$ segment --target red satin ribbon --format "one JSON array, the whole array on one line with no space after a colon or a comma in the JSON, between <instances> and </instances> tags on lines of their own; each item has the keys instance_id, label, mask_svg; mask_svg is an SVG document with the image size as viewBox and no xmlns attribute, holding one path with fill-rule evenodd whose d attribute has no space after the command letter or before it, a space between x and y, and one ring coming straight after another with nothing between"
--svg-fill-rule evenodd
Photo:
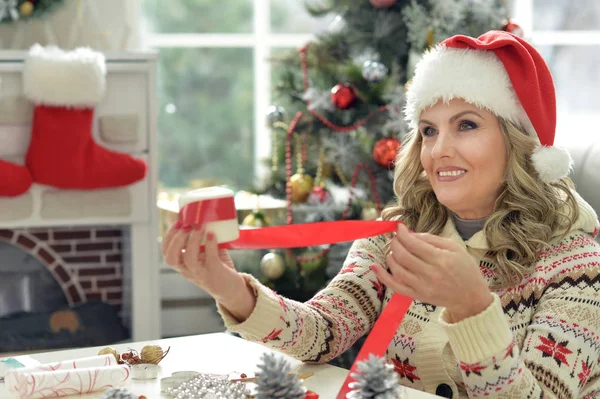
<instances>
[{"instance_id":1,"label":"red satin ribbon","mask_svg":"<svg viewBox=\"0 0 600 399\"><path fill-rule=\"evenodd\" d=\"M240 230L240 236L237 240L220 244L220 248L233 249L266 249L307 247L351 241L397 231L398 222L392 221L372 221L350 220L345 221L319 222Z\"/></svg>"},{"instance_id":2,"label":"red satin ribbon","mask_svg":"<svg viewBox=\"0 0 600 399\"><path fill-rule=\"evenodd\" d=\"M183 227L186 227L204 223L225 220L237 219L237 214L233 197L226 197L224 198L209 199L193 202L188 204L181 209L179 213L179 217L183 223Z\"/></svg>"},{"instance_id":3,"label":"red satin ribbon","mask_svg":"<svg viewBox=\"0 0 600 399\"><path fill-rule=\"evenodd\" d=\"M336 398L339 399L346 399L346 395L350 390L349 383L355 380L351 375L357 371L357 366L359 362L365 360L372 354L380 357L384 357L389 346L412 302L412 298L404 296L395 293L388 304L386 305L364 343L351 368Z\"/></svg>"},{"instance_id":4,"label":"red satin ribbon","mask_svg":"<svg viewBox=\"0 0 600 399\"><path fill-rule=\"evenodd\" d=\"M344 242L395 232L399 222L395 221L361 221L352 220L346 221L319 222L240 230L240 235L237 240L219 244L220 248L231 249L259 249L292 248L314 246ZM412 299L395 293L390 301L385 307L368 336L338 394L337 399L346 399L346 394L350 391L349 384L354 380L351 374L357 371L358 362L365 360L372 354L377 356L384 357L387 349L407 311L412 303ZM214 221L237 218L234 202L232 197L191 202L180 210L180 218L184 227Z\"/></svg>"}]
</instances>

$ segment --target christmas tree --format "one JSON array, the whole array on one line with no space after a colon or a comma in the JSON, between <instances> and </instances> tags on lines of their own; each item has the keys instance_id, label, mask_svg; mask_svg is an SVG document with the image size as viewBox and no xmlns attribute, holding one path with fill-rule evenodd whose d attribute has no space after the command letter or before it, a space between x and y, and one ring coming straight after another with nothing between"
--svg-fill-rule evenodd
<instances>
[{"instance_id":1,"label":"christmas tree","mask_svg":"<svg viewBox=\"0 0 600 399\"><path fill-rule=\"evenodd\" d=\"M274 56L272 62L278 74L274 103L267 112L267 122L272 132L272 159L268 160L272 172L264 192L287 201L287 223L302 223L331 220L376 219L384 206L394 200L393 187L394 160L408 131L403 116L405 86L409 84L415 65L426 49L455 34L477 36L493 28L517 32L520 28L508 19L509 10L502 0L312 0L305 6L314 17L336 16L328 30L298 50ZM325 247L272 251L266 254L258 270L251 271L282 295L301 301L309 299L339 271L351 243L346 243ZM262 226L268 223L263 213L257 211L244 220L245 225Z\"/></svg>"}]
</instances>

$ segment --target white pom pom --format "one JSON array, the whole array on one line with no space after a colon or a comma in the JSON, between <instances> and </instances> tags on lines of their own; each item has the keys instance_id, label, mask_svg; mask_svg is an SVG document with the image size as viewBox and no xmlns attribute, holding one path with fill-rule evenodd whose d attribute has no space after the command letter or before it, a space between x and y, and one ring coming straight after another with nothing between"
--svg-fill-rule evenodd
<instances>
[{"instance_id":1,"label":"white pom pom","mask_svg":"<svg viewBox=\"0 0 600 399\"><path fill-rule=\"evenodd\" d=\"M556 181L567 176L571 170L573 165L573 161L566 149L552 146L552 147L541 146L535 149L531 157L534 166L541 180L548 183Z\"/></svg>"}]
</instances>

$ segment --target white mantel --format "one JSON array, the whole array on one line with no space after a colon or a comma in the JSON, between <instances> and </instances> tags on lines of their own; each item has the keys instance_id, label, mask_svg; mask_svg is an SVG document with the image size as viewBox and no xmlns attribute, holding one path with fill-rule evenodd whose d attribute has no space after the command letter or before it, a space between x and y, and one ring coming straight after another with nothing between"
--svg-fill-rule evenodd
<instances>
[{"instance_id":1,"label":"white mantel","mask_svg":"<svg viewBox=\"0 0 600 399\"><path fill-rule=\"evenodd\" d=\"M127 290L131 290L131 330L133 340L156 339L160 337L160 296L158 244L158 212L156 206L157 163L156 82L156 53L115 53L107 55L107 89L103 100L96 108L92 132L94 139L99 145L143 159L148 163L148 174L143 180L127 187L94 191L63 190L36 184L25 194L16 198L0 197L0 229L72 226L99 226L120 225L127 226L130 232L129 243L123 247L124 256L128 258L130 274L127 279ZM0 50L0 78L2 85L0 92L0 108L10 112L0 112L0 158L22 164L30 141L31 116L34 108L22 95L22 71L25 52L17 51L4 52ZM127 118L124 129L116 131L127 135L128 141L117 140L111 141L110 137L102 134L101 123L102 118Z\"/></svg>"}]
</instances>

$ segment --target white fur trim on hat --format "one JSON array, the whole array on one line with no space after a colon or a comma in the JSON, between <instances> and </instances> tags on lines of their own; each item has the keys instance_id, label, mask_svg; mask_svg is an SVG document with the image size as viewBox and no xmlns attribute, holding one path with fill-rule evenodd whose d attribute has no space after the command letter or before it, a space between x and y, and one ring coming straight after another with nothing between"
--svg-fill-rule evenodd
<instances>
[{"instance_id":1,"label":"white fur trim on hat","mask_svg":"<svg viewBox=\"0 0 600 399\"><path fill-rule=\"evenodd\" d=\"M514 91L509 77L500 59L491 51L449 48L444 46L439 46L426 52L421 60L417 65L406 95L406 101L405 114L411 128L416 129L422 111L440 100L447 102L455 98L460 98L480 108L486 109L498 116L524 127L528 133L538 137L525 111L521 105Z\"/></svg>"},{"instance_id":2,"label":"white fur trim on hat","mask_svg":"<svg viewBox=\"0 0 600 399\"><path fill-rule=\"evenodd\" d=\"M573 161L567 150L563 148L554 146L550 147L542 146L538 146L534 151L531 157L533 165L537 172L541 180L548 183L556 181L568 175L572 169L573 165Z\"/></svg>"},{"instance_id":3,"label":"white fur trim on hat","mask_svg":"<svg viewBox=\"0 0 600 399\"><path fill-rule=\"evenodd\" d=\"M87 48L79 48L70 51L66 51L54 46L43 47L37 43L31 48L25 61L23 74L25 95L34 103L39 104L57 106L92 107L98 104L104 96L106 81L106 67L104 54Z\"/></svg>"}]
</instances>

